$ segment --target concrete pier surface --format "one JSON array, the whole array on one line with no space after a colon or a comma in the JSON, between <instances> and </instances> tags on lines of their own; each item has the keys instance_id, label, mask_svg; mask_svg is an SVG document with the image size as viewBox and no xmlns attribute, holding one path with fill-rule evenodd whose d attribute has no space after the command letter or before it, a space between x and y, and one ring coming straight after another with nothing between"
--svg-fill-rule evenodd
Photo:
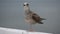
<instances>
[{"instance_id":1,"label":"concrete pier surface","mask_svg":"<svg viewBox=\"0 0 60 34\"><path fill-rule=\"evenodd\" d=\"M7 28L0 27L0 34L52 34L52 33L40 32L30 32L26 30L17 29Z\"/></svg>"}]
</instances>

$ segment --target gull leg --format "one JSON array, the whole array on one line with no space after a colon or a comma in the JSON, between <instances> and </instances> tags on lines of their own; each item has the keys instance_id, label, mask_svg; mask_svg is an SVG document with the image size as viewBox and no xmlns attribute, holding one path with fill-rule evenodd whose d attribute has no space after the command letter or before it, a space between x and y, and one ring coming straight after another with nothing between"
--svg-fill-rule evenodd
<instances>
[{"instance_id":1,"label":"gull leg","mask_svg":"<svg viewBox=\"0 0 60 34\"><path fill-rule=\"evenodd\" d=\"M30 28L29 31L33 31L32 24L30 24Z\"/></svg>"}]
</instances>

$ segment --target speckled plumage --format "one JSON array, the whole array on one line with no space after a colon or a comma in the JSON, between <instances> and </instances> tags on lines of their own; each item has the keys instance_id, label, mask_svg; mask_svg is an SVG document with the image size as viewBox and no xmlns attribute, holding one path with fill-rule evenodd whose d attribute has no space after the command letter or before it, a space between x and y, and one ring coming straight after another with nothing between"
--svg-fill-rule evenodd
<instances>
[{"instance_id":1,"label":"speckled plumage","mask_svg":"<svg viewBox=\"0 0 60 34\"><path fill-rule=\"evenodd\" d=\"M34 12L30 10L29 4L27 3L28 2L24 3L23 7L24 5L25 17L25 21L30 24L30 31L33 31L32 26L32 24L37 24L35 23L42 24L44 23L41 21L46 19L40 18L40 16L35 13Z\"/></svg>"},{"instance_id":2,"label":"speckled plumage","mask_svg":"<svg viewBox=\"0 0 60 34\"><path fill-rule=\"evenodd\" d=\"M26 22L32 24L37 24L35 23L44 24L40 21L42 21L42 17L41 19L40 16L39 16L35 13L31 11L28 3L27 2L25 3L24 4L25 16L26 16L25 19Z\"/></svg>"}]
</instances>

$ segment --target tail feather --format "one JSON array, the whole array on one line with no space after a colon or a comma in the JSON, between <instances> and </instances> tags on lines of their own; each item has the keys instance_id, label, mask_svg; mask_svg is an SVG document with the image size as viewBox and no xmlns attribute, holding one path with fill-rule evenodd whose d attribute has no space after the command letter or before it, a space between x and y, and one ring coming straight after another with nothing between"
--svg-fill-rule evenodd
<instances>
[{"instance_id":1,"label":"tail feather","mask_svg":"<svg viewBox=\"0 0 60 34\"><path fill-rule=\"evenodd\" d=\"M47 20L44 18L39 18L42 20Z\"/></svg>"},{"instance_id":2,"label":"tail feather","mask_svg":"<svg viewBox=\"0 0 60 34\"><path fill-rule=\"evenodd\" d=\"M43 24L43 22L39 22L38 24Z\"/></svg>"},{"instance_id":3,"label":"tail feather","mask_svg":"<svg viewBox=\"0 0 60 34\"><path fill-rule=\"evenodd\" d=\"M45 23L41 22L42 20L47 20L44 18L39 18L41 19L40 23L39 21L38 24L43 24Z\"/></svg>"}]
</instances>

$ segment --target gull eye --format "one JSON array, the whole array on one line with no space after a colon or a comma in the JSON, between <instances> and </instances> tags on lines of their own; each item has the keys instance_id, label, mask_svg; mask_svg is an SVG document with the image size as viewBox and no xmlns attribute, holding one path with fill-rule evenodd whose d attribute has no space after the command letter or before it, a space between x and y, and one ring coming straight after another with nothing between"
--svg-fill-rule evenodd
<instances>
[{"instance_id":1,"label":"gull eye","mask_svg":"<svg viewBox=\"0 0 60 34\"><path fill-rule=\"evenodd\" d=\"M27 6L29 5L28 3Z\"/></svg>"},{"instance_id":2,"label":"gull eye","mask_svg":"<svg viewBox=\"0 0 60 34\"><path fill-rule=\"evenodd\" d=\"M25 6L25 5L24 4L24 6Z\"/></svg>"}]
</instances>

